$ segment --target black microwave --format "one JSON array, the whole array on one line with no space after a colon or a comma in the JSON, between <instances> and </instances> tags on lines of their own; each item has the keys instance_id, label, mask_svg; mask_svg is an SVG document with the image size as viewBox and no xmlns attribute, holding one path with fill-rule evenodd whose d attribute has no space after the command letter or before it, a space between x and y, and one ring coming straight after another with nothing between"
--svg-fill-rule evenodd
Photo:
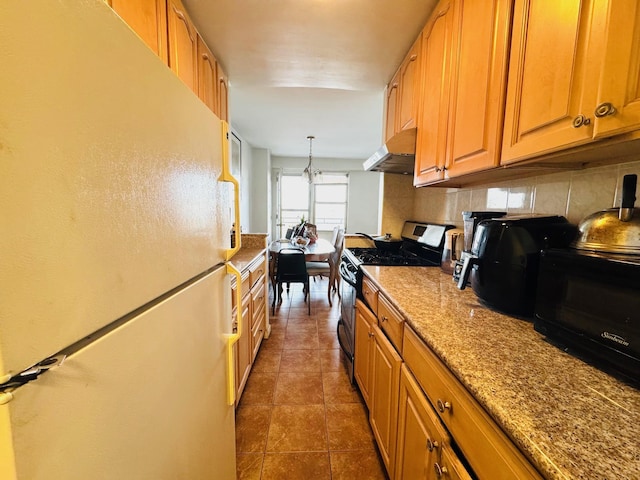
<instances>
[{"instance_id":1,"label":"black microwave","mask_svg":"<svg viewBox=\"0 0 640 480\"><path fill-rule=\"evenodd\" d=\"M563 250L550 249L542 253L535 306L534 330L569 348L569 353L574 353L598 367L615 374L620 374L636 384L640 383L640 257L627 255L606 254L567 249Z\"/></svg>"}]
</instances>

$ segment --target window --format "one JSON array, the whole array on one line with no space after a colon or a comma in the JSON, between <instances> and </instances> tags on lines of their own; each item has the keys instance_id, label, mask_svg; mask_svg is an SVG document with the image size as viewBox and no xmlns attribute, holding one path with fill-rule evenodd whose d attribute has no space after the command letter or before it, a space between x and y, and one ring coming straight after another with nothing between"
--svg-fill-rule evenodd
<instances>
[{"instance_id":1,"label":"window","mask_svg":"<svg viewBox=\"0 0 640 480\"><path fill-rule=\"evenodd\" d=\"M336 225L346 227L346 222L348 191L348 174L323 174L322 183L318 183L314 184L314 193L313 204L314 208L313 217L313 221L317 226L318 231L332 231Z\"/></svg>"},{"instance_id":2,"label":"window","mask_svg":"<svg viewBox=\"0 0 640 480\"><path fill-rule=\"evenodd\" d=\"M288 227L289 228L300 223L302 217L312 223L316 224L319 232L326 231L332 231L336 224L346 228L347 203L348 195L348 173L323 173L321 181L315 184L308 184L299 173L284 173L280 176L279 187L279 219L278 223L280 238L284 238Z\"/></svg>"}]
</instances>

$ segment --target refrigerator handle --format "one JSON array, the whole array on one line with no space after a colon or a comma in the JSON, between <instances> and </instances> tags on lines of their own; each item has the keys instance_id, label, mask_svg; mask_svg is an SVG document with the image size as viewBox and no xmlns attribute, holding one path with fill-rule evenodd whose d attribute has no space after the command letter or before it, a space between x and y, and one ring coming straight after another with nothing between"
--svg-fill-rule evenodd
<instances>
[{"instance_id":1,"label":"refrigerator handle","mask_svg":"<svg viewBox=\"0 0 640 480\"><path fill-rule=\"evenodd\" d=\"M241 272L230 263L226 263L226 270L227 274L235 275L236 279L236 288L235 292L237 309L236 310L236 329L235 333L226 334L227 342L227 399L229 406L234 405L235 401L235 361L233 353L233 345L238 341L241 336L243 331L242 318L242 279Z\"/></svg>"},{"instance_id":2,"label":"refrigerator handle","mask_svg":"<svg viewBox=\"0 0 640 480\"><path fill-rule=\"evenodd\" d=\"M225 182L229 182L233 184L234 194L234 215L235 227L233 233L235 242L233 247L226 250L225 258L228 262L241 248L241 234L240 211L240 186L238 180L232 175L231 171L229 149L229 144L228 123L224 121L221 122L222 138L222 175L221 180Z\"/></svg>"}]
</instances>

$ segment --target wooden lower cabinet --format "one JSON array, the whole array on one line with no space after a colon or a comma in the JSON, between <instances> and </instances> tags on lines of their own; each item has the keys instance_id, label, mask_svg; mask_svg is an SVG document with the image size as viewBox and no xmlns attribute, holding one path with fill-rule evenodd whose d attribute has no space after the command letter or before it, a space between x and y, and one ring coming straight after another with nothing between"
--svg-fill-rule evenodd
<instances>
[{"instance_id":1,"label":"wooden lower cabinet","mask_svg":"<svg viewBox=\"0 0 640 480\"><path fill-rule=\"evenodd\" d=\"M255 361L260 345L265 334L265 327L266 313L265 300L266 296L265 287L265 277L263 275L254 287L251 292L252 317L251 326L252 349L251 362Z\"/></svg>"},{"instance_id":2,"label":"wooden lower cabinet","mask_svg":"<svg viewBox=\"0 0 640 480\"><path fill-rule=\"evenodd\" d=\"M242 394L250 372L252 363L251 332L248 328L249 324L250 299L248 295L243 298L242 307L242 321L244 327L240 338L234 346L234 353L236 361L235 375L236 379L236 406ZM236 313L234 309L234 319Z\"/></svg>"},{"instance_id":3,"label":"wooden lower cabinet","mask_svg":"<svg viewBox=\"0 0 640 480\"><path fill-rule=\"evenodd\" d=\"M400 371L402 359L380 328L375 324L370 328L373 335L373 349L371 357L370 410L370 423L379 448L380 453L388 473L392 476L395 463L396 436L397 426L397 412Z\"/></svg>"},{"instance_id":4,"label":"wooden lower cabinet","mask_svg":"<svg viewBox=\"0 0 640 480\"><path fill-rule=\"evenodd\" d=\"M356 300L354 374L369 410L369 421L385 467L391 480L414 480L431 479L468 480L472 478L498 480L541 480L541 476L509 438L432 350L422 340L398 313L384 291L380 290L377 295L378 317L361 300ZM398 315L403 325L401 348L397 350L379 325L383 316L388 316L391 311Z\"/></svg>"},{"instance_id":5,"label":"wooden lower cabinet","mask_svg":"<svg viewBox=\"0 0 640 480\"><path fill-rule=\"evenodd\" d=\"M409 327L405 327L402 355L406 365L415 377L430 403L435 409L440 419L477 477L481 479L510 480L541 479L540 475L466 389L431 350Z\"/></svg>"},{"instance_id":6,"label":"wooden lower cabinet","mask_svg":"<svg viewBox=\"0 0 640 480\"><path fill-rule=\"evenodd\" d=\"M370 389L371 381L371 357L373 350L373 340L372 325L376 323L377 319L364 305L360 300L357 300L355 314L355 350L354 375L357 382L366 405L369 409L371 406Z\"/></svg>"},{"instance_id":7,"label":"wooden lower cabinet","mask_svg":"<svg viewBox=\"0 0 640 480\"><path fill-rule=\"evenodd\" d=\"M401 369L399 403L397 445L395 479L427 480L436 479L461 479L470 480L470 475L452 450L450 438L434 410L407 367L403 365Z\"/></svg>"},{"instance_id":8,"label":"wooden lower cabinet","mask_svg":"<svg viewBox=\"0 0 640 480\"><path fill-rule=\"evenodd\" d=\"M252 367L255 361L262 342L267 332L268 323L267 312L267 293L265 269L266 265L266 253L255 258L247 268L242 270L241 300L242 310L242 330L240 338L233 348L236 371L235 377L236 385L236 408L238 405ZM232 289L232 302L234 325L237 311L236 284L235 278L231 283Z\"/></svg>"}]
</instances>

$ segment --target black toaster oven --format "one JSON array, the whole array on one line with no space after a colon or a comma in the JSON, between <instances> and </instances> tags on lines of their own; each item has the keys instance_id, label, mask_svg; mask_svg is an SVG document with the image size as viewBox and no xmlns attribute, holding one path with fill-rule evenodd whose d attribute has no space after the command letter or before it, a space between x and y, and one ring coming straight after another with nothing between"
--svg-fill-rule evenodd
<instances>
[{"instance_id":1,"label":"black toaster oven","mask_svg":"<svg viewBox=\"0 0 640 480\"><path fill-rule=\"evenodd\" d=\"M613 369L612 373L619 373L636 383L640 383L640 256L598 253L570 249L562 250L550 249L542 253L537 288L534 325L535 330L559 342L585 359L607 370Z\"/></svg>"}]
</instances>

